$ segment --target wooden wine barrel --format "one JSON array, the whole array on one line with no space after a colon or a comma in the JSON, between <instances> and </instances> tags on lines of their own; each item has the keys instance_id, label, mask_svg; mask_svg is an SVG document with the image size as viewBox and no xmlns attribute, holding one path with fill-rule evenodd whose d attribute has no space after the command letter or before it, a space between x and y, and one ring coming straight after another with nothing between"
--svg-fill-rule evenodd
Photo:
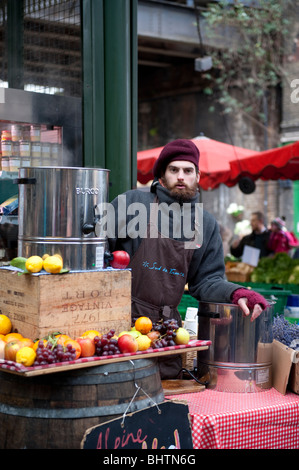
<instances>
[{"instance_id":1,"label":"wooden wine barrel","mask_svg":"<svg viewBox=\"0 0 299 470\"><path fill-rule=\"evenodd\" d=\"M0 449L79 449L86 429L112 419L122 416L127 408L136 391L136 384L141 387L128 412L140 410L153 405L147 394L155 403L161 403L164 399L164 395L157 363L155 359L138 359L133 362L129 361L65 372L61 372L45 375L25 377L6 372L0 372Z\"/></svg>"}]
</instances>

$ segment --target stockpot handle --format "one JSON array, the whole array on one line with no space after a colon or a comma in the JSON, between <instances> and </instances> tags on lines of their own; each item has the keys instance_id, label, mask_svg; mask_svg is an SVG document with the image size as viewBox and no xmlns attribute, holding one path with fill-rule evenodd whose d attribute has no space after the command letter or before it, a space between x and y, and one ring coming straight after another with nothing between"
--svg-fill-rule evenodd
<instances>
[{"instance_id":1,"label":"stockpot handle","mask_svg":"<svg viewBox=\"0 0 299 470\"><path fill-rule=\"evenodd\" d=\"M218 312L204 311L198 311L198 317L203 317L216 318L220 318L220 314Z\"/></svg>"},{"instance_id":2,"label":"stockpot handle","mask_svg":"<svg viewBox=\"0 0 299 470\"><path fill-rule=\"evenodd\" d=\"M13 182L15 184L35 184L36 182L36 178L16 178L18 179L14 179Z\"/></svg>"}]
</instances>

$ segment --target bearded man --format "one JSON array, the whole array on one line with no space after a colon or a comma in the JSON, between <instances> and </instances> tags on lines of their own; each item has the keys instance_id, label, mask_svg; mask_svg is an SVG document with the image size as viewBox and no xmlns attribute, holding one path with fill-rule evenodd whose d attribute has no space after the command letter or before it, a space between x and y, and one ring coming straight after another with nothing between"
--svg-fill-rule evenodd
<instances>
[{"instance_id":1,"label":"bearded man","mask_svg":"<svg viewBox=\"0 0 299 470\"><path fill-rule=\"evenodd\" d=\"M201 207L198 190L200 178L199 166L199 150L191 140L179 139L165 145L154 165L154 180L150 191L134 190L129 191L112 201L115 211L115 237L109 237L109 251L126 250L132 258L128 267L132 269L132 317L147 316L154 322L164 319L175 318L181 325L181 318L177 309L187 283L190 294L199 301L223 302L239 304L245 315L249 315L252 309L252 321L256 318L268 304L260 294L224 280L225 271L223 247L218 224L215 218ZM181 355L171 359L160 358L161 379L176 378L181 370ZM144 233L132 228L135 216L134 208L144 208ZM187 225L186 218L189 222L189 230L185 230Z\"/></svg>"}]
</instances>

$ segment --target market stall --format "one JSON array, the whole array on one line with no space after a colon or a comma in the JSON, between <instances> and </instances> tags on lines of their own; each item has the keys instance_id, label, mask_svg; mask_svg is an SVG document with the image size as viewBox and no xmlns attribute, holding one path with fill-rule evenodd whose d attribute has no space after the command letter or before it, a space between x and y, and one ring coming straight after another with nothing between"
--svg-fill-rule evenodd
<instances>
[{"instance_id":1,"label":"market stall","mask_svg":"<svg viewBox=\"0 0 299 470\"><path fill-rule=\"evenodd\" d=\"M275 361L273 386L257 389L254 385L255 380L250 381L234 370L229 371L231 384L241 383L242 387L236 388L234 393L221 390L221 378L228 386L228 376L224 371L230 364L223 364L218 371L217 383L218 389L211 388L209 382L204 386L190 378L182 384L178 383L175 391L171 391L164 382L159 379L155 358L171 354L201 354L215 348L212 341L194 339L187 344L127 353L115 353L109 356L94 355L57 363L26 365L5 359L1 360L0 412L3 425L1 429L2 437L0 441L8 448L19 448L25 445L33 448L68 446L78 448L85 432L95 426L124 415L136 392L136 383L142 392L134 400L133 413L169 400L187 403L191 421L193 449L219 449L298 448L299 443L298 424L299 388L296 393L286 387L289 377L298 375L292 369L297 366L289 356ZM13 276L20 281L19 287L7 297L10 283L4 283L6 296L0 307L17 303L8 301L16 297L16 293L22 293L20 286L42 278L65 284L65 290L61 290L69 300L68 306L75 305L73 296L77 290L71 272L59 275L43 274L27 274L19 276L17 272L3 267L0 273L4 279ZM129 270L108 269L88 275L113 276L126 277L125 284L130 276ZM45 419L52 430L49 434L42 432ZM65 429L66 425L69 431L67 438L62 439L59 429ZM121 304L114 304L116 315L120 313ZM110 288L112 295L111 302L116 291L112 281ZM59 314L54 321L55 326L63 327L58 323ZM280 377L286 388L279 389ZM224 341L216 333L217 344ZM91 325L83 322L81 326L91 329ZM249 368L243 364L238 364L245 371ZM48 331L54 323L46 323ZM26 326L27 322L18 324L20 328ZM288 354L290 348L283 348L283 352ZM71 332L64 323L65 331ZM99 329L100 323L93 323ZM51 291L57 290L58 283ZM24 438L31 440L25 444ZM94 389L99 390L94 396ZM94 322L95 309L92 314ZM73 313L69 318L74 319ZM86 297L87 303L91 300ZM24 426L27 432L23 433Z\"/></svg>"},{"instance_id":2,"label":"market stall","mask_svg":"<svg viewBox=\"0 0 299 470\"><path fill-rule=\"evenodd\" d=\"M253 322L243 316L240 308L229 304L197 305L200 321L197 335L192 338L186 328L173 319L153 322L145 315L131 322L131 271L128 267L130 257L124 252L105 253L105 239L97 228L96 204L108 202L108 172L104 170L73 168L20 168L18 181L20 194L19 254L8 265L0 268L0 347L0 413L1 417L0 444L4 448L79 448L87 430L130 412L135 413L168 401L164 397L186 398L192 423L193 448L228 445L221 435L232 432L226 426L226 418L232 414L256 423L260 414L276 422L276 411L281 405L281 413L292 423L290 403L297 407L297 387L291 397L277 388L277 377L284 377L276 363L286 363L275 358L271 332L272 311L268 308ZM183 355L188 358L192 353L192 359L184 369L189 376L175 383L175 391L160 379L157 361L166 356ZM265 440L264 446L298 445L291 440L291 423L280 443L270 441L270 433ZM211 443L206 435L211 422L216 423L219 418ZM194 358L207 369L208 380L194 366ZM245 427L240 426L241 437L231 444L243 446ZM255 433L248 433L249 446L257 446ZM225 402L232 394L228 387L233 388L234 407ZM215 396L220 404L215 413L213 402ZM290 375L293 360L287 358ZM205 407L201 408L202 400L208 399ZM47 433L42 432L46 421ZM69 434L64 438L66 426ZM229 418L228 422L238 423Z\"/></svg>"}]
</instances>

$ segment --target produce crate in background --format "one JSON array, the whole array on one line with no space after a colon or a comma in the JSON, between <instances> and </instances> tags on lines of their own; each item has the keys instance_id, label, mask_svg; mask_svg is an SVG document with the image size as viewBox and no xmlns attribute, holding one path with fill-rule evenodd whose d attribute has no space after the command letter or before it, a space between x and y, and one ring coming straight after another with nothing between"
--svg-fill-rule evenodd
<instances>
[{"instance_id":1,"label":"produce crate in background","mask_svg":"<svg viewBox=\"0 0 299 470\"><path fill-rule=\"evenodd\" d=\"M246 263L240 262L235 262L229 261L225 263L225 273L228 281L233 282L245 282L250 281L251 275L251 274L255 268L251 266Z\"/></svg>"},{"instance_id":2,"label":"produce crate in background","mask_svg":"<svg viewBox=\"0 0 299 470\"><path fill-rule=\"evenodd\" d=\"M257 290L258 288L267 290L269 289L284 290L291 291L292 294L299 294L299 284L278 284L250 282L239 282L239 284L252 288L253 290Z\"/></svg>"},{"instance_id":3,"label":"produce crate in background","mask_svg":"<svg viewBox=\"0 0 299 470\"><path fill-rule=\"evenodd\" d=\"M72 272L64 274L43 274L39 275L25 274L20 275L16 272L2 268L0 272L0 312L7 315L11 319L14 331L18 331L24 336L34 339L42 337L50 333L58 331L75 337L90 329L98 330L102 332L108 332L112 327L118 332L131 328L131 270L110 270L82 272Z\"/></svg>"},{"instance_id":4,"label":"produce crate in background","mask_svg":"<svg viewBox=\"0 0 299 470\"><path fill-rule=\"evenodd\" d=\"M274 310L274 314L284 315L284 309L286 305L288 296L291 295L291 291L282 290L274 289L267 289L269 290L257 288L255 290L266 298L266 299L275 301Z\"/></svg>"}]
</instances>

